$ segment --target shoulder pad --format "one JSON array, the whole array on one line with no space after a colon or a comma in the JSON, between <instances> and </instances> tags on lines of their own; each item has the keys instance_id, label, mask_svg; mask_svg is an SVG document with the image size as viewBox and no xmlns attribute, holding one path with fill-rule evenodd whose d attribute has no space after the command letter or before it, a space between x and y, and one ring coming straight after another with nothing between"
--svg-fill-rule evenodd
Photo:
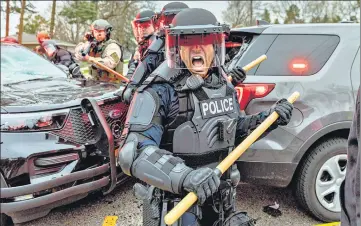
<instances>
[{"instance_id":1,"label":"shoulder pad","mask_svg":"<svg viewBox=\"0 0 361 226\"><path fill-rule=\"evenodd\" d=\"M155 69L151 75L160 80L163 80L169 83L174 83L182 74L182 69L179 69L169 68L167 63L165 60L156 70Z\"/></svg>"},{"instance_id":2,"label":"shoulder pad","mask_svg":"<svg viewBox=\"0 0 361 226\"><path fill-rule=\"evenodd\" d=\"M154 35L154 38L153 38L151 43L147 50L148 52L152 53L156 53L160 51L161 51L164 46L164 41L163 39L159 37Z\"/></svg>"},{"instance_id":3,"label":"shoulder pad","mask_svg":"<svg viewBox=\"0 0 361 226\"><path fill-rule=\"evenodd\" d=\"M177 69L169 68L167 62L165 61L154 70L142 84L139 88L137 92L142 92L145 88L154 83L167 83L172 85L174 84L178 81L182 79L184 74L182 69Z\"/></svg>"},{"instance_id":4,"label":"shoulder pad","mask_svg":"<svg viewBox=\"0 0 361 226\"><path fill-rule=\"evenodd\" d=\"M156 93L151 90L146 90L143 92L139 93L137 92L133 98L130 108L128 108L132 110L128 112L129 116L129 121L130 127L135 129L138 131L145 130L150 126L152 121L155 114L158 110L159 106L159 99Z\"/></svg>"}]
</instances>

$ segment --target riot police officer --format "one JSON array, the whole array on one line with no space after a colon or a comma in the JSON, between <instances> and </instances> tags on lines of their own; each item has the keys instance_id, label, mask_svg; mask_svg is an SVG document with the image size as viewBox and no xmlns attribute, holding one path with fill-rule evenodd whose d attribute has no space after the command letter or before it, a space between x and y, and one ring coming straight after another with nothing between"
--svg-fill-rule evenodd
<instances>
[{"instance_id":1,"label":"riot police officer","mask_svg":"<svg viewBox=\"0 0 361 226\"><path fill-rule=\"evenodd\" d=\"M224 59L224 27L219 24L212 13L204 9L185 9L175 16L170 27L166 31L166 61L153 72L136 91L130 106L122 136L121 147L118 158L119 164L125 174L138 178L150 185L148 189L137 183L135 187L135 194L143 198L143 225L160 225L166 213L183 197L189 192L196 192L198 199L198 203L191 207L180 219L181 225L252 225L251 219L244 213L235 211L235 189L240 179L240 175L235 164L220 178L213 169L233 149L236 137L245 137L260 124L275 110L280 116L277 121L269 128L268 132L282 125L288 125L292 114L293 105L285 99L281 99L270 109L257 114L244 116L240 111L234 87L221 73L220 67Z\"/></svg>"},{"instance_id":2,"label":"riot police officer","mask_svg":"<svg viewBox=\"0 0 361 226\"><path fill-rule=\"evenodd\" d=\"M110 38L111 33L112 29L112 25L105 20L99 19L94 21L91 25L91 32L86 34L84 39L88 42L78 44L75 49L75 55L76 59L84 61L88 61L91 59L103 64L111 69L115 70L116 72L123 73L123 53L122 46L116 41ZM90 65L89 70L89 74L91 75L92 79L97 80L116 83L120 83L121 79L118 78L114 75L97 67L96 65Z\"/></svg>"},{"instance_id":3,"label":"riot police officer","mask_svg":"<svg viewBox=\"0 0 361 226\"><path fill-rule=\"evenodd\" d=\"M156 14L156 19L155 17L156 24L156 28L158 32L162 30L171 23L176 14L180 12L181 10L189 8L185 3L181 2L172 2L165 5L160 12L161 13Z\"/></svg>"},{"instance_id":4,"label":"riot police officer","mask_svg":"<svg viewBox=\"0 0 361 226\"><path fill-rule=\"evenodd\" d=\"M127 76L131 77L131 81L123 92L122 96L125 102L129 103L133 93L136 88L165 60L164 49L165 37L161 30L155 35L155 27L159 27L163 30L164 27L169 25L169 24L177 13L184 9L189 8L186 4L179 2L173 2L165 5L161 11L159 15L157 15L152 11L147 10L147 11L142 12L137 15L137 20L133 21L133 32L135 27L141 28L134 35L142 36L143 35L139 32L146 29L143 27L148 27L148 31L147 35L151 35L150 34L152 30L152 35L146 45L147 49L144 51L144 46L138 46L138 49L143 49L143 50L139 52L140 58L138 61L133 62L133 65L129 67L129 70ZM144 22L140 23L136 25L135 21L145 21L149 25L144 25ZM135 65L135 64L139 62L142 64L137 64L135 68ZM152 15L151 19L148 18ZM135 69L133 72L133 67Z\"/></svg>"},{"instance_id":5,"label":"riot police officer","mask_svg":"<svg viewBox=\"0 0 361 226\"><path fill-rule=\"evenodd\" d=\"M131 78L139 63L144 57L145 53L149 46L154 40L156 38L154 34L155 32L154 22L153 18L155 14L155 12L151 10L146 10L138 13L135 18L132 22L132 27L135 38L138 44L137 48L130 61L128 67L128 71L126 77Z\"/></svg>"}]
</instances>

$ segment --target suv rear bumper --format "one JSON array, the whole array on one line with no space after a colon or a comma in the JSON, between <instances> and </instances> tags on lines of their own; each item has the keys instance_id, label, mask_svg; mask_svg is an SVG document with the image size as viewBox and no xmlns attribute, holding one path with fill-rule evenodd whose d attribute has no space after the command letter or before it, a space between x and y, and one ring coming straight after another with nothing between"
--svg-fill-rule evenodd
<instances>
[{"instance_id":1,"label":"suv rear bumper","mask_svg":"<svg viewBox=\"0 0 361 226\"><path fill-rule=\"evenodd\" d=\"M26 200L5 203L1 203L1 212L13 218L14 223L19 223L35 219L44 216L49 213L52 208L73 202L74 201L86 196L89 192L97 190L107 186L110 182L109 173L108 175L94 181L77 185L42 196ZM0 195L1 199L10 198L26 195L49 189L54 189L62 185L74 182L80 180L84 180L99 176L108 172L110 167L108 163L92 169L88 169L72 173L71 174L54 179L36 184L31 184L22 186L7 188L1 188ZM42 207L40 211L31 211L31 209L38 209L38 207Z\"/></svg>"}]
</instances>

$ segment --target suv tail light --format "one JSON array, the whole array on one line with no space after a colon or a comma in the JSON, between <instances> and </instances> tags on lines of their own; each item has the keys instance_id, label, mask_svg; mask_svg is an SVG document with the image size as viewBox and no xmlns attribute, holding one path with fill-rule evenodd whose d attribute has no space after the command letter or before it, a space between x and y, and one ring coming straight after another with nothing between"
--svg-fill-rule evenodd
<instances>
[{"instance_id":1,"label":"suv tail light","mask_svg":"<svg viewBox=\"0 0 361 226\"><path fill-rule=\"evenodd\" d=\"M240 105L240 110L245 110L249 102L253 99L258 98L262 98L266 96L274 89L275 85L276 84L242 84L235 87L235 88L237 92L238 101Z\"/></svg>"}]
</instances>

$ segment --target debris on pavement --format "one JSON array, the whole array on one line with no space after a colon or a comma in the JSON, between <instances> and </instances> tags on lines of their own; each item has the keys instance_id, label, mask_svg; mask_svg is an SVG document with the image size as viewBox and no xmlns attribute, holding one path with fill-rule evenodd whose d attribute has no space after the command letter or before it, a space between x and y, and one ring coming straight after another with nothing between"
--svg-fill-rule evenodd
<instances>
[{"instance_id":1,"label":"debris on pavement","mask_svg":"<svg viewBox=\"0 0 361 226\"><path fill-rule=\"evenodd\" d=\"M276 201L274 204L275 205L271 205L265 206L263 208L263 212L267 213L267 214L272 216L274 217L278 217L282 215L282 213L279 209L279 205Z\"/></svg>"}]
</instances>

